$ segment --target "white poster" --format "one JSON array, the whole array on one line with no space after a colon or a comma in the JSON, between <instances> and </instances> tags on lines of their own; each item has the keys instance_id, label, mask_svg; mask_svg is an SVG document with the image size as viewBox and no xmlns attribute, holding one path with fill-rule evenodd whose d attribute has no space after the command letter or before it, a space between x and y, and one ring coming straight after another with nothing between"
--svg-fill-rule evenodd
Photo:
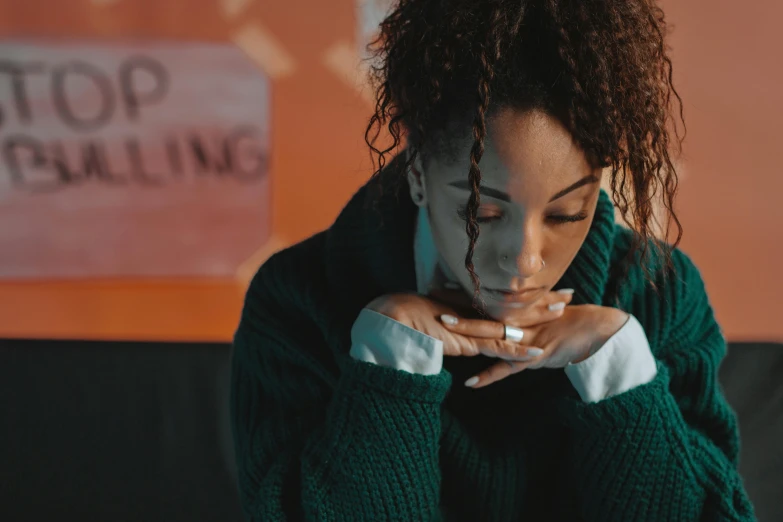
<instances>
[{"instance_id":1,"label":"white poster","mask_svg":"<svg viewBox=\"0 0 783 522\"><path fill-rule=\"evenodd\" d=\"M263 74L242 52L229 44L175 43L116 44L101 42L8 41L0 43L0 278L126 277L131 276L231 276L239 265L268 240L270 234L269 149L270 117L270 84Z\"/></svg>"},{"instance_id":2,"label":"white poster","mask_svg":"<svg viewBox=\"0 0 783 522\"><path fill-rule=\"evenodd\" d=\"M357 34L358 54L360 58L366 58L367 54L366 50L367 44L377 36L380 24L391 11L397 2L393 0L357 0L357 19L358 25Z\"/></svg>"}]
</instances>

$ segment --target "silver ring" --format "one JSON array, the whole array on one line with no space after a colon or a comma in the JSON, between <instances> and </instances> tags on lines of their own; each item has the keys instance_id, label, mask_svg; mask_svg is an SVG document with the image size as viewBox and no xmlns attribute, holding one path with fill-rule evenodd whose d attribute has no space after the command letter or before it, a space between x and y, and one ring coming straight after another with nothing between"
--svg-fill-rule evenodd
<instances>
[{"instance_id":1,"label":"silver ring","mask_svg":"<svg viewBox=\"0 0 783 522\"><path fill-rule=\"evenodd\" d=\"M524 330L508 325L504 325L504 339L509 341L516 342L521 342L524 337Z\"/></svg>"}]
</instances>

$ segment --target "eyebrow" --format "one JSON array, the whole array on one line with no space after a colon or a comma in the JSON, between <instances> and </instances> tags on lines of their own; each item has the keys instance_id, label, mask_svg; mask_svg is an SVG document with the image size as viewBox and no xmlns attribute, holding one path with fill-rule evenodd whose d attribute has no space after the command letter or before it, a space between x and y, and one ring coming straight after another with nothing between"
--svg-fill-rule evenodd
<instances>
[{"instance_id":1,"label":"eyebrow","mask_svg":"<svg viewBox=\"0 0 783 522\"><path fill-rule=\"evenodd\" d=\"M581 187L598 181L598 178L595 174L591 173L569 186L555 194L549 201L550 203ZM505 192L482 185L479 188L479 192L483 195L506 202L511 202L510 196ZM465 190L470 190L472 185L466 180L459 180L451 183L448 185Z\"/></svg>"}]
</instances>

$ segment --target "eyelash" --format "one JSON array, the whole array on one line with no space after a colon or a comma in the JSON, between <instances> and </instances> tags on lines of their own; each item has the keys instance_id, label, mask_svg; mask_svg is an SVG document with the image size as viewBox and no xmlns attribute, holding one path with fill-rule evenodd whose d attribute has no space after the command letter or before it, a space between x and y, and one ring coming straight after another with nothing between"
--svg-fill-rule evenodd
<instances>
[{"instance_id":1,"label":"eyelash","mask_svg":"<svg viewBox=\"0 0 783 522\"><path fill-rule=\"evenodd\" d=\"M548 219L555 224L559 225L577 222L585 220L587 217L587 213L583 211L575 215L571 215L549 216ZM494 217L485 218L477 217L476 222L480 224L484 224L491 223L500 219L503 216L492 216ZM459 206L457 209L457 213L460 218L467 221L467 209L463 206Z\"/></svg>"}]
</instances>

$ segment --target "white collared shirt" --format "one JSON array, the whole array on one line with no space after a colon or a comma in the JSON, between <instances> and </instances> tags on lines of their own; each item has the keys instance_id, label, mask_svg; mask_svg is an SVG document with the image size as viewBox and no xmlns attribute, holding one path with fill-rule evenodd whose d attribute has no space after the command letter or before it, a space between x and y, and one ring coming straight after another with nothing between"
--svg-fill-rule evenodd
<instances>
[{"instance_id":1,"label":"white collared shirt","mask_svg":"<svg viewBox=\"0 0 783 522\"><path fill-rule=\"evenodd\" d=\"M563 370L584 402L595 402L617 395L653 380L657 373L657 367L643 328L636 318L629 314L629 320L594 354L580 363L567 365ZM443 363L443 342L422 333L377 312L364 308L353 325L351 333L352 345L350 353L355 359L417 374L434 375L441 372ZM418 292L426 296L438 262L438 254L434 244L426 211L419 209L414 245L415 266ZM453 280L452 274L446 273L446 277Z\"/></svg>"}]
</instances>

